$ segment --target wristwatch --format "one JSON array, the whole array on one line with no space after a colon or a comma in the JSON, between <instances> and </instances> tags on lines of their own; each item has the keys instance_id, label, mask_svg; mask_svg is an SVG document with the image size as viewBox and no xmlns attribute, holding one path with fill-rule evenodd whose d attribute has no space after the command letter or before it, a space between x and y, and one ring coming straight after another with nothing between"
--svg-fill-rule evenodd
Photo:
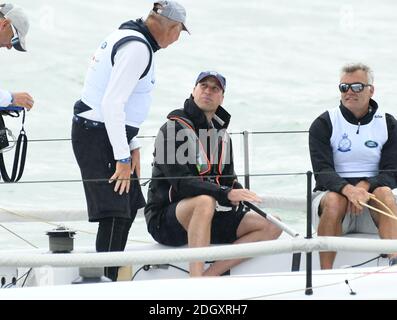
<instances>
[{"instance_id":1,"label":"wristwatch","mask_svg":"<svg viewBox=\"0 0 397 320\"><path fill-rule=\"evenodd\" d=\"M126 158L122 159L116 160L121 163L126 164L131 162L131 157Z\"/></svg>"}]
</instances>

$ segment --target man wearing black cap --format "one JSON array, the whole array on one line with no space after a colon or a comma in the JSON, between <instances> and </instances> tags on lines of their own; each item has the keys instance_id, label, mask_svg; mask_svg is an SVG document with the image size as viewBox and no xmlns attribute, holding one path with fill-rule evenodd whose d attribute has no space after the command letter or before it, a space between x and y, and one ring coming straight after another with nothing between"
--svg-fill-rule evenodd
<instances>
[{"instance_id":1,"label":"man wearing black cap","mask_svg":"<svg viewBox=\"0 0 397 320\"><path fill-rule=\"evenodd\" d=\"M97 180L93 182L84 181L84 186L90 222L99 222L96 244L97 252L114 251L124 251L129 231L138 209L144 207L145 201L137 179L131 180L131 172L135 178L140 176L139 145L135 138L141 125L148 115L151 102L151 92L155 83L154 60L156 51L166 47L178 40L181 31L186 30L186 10L175 1L156 1L146 20L139 19L123 23L120 27L105 38L95 53L86 76L81 99L75 103L72 130L72 141L74 153L84 180ZM117 279L118 267L105 268L105 275L113 280Z\"/></svg>"},{"instance_id":2,"label":"man wearing black cap","mask_svg":"<svg viewBox=\"0 0 397 320\"><path fill-rule=\"evenodd\" d=\"M9 4L0 4L0 48L3 47L10 49L14 47L16 50L24 52L26 48L25 38L29 28L29 24L28 19L23 10L19 7ZM0 89L0 107L20 106L29 110L34 104L33 98L27 92L14 92L12 93L8 91Z\"/></svg>"},{"instance_id":3,"label":"man wearing black cap","mask_svg":"<svg viewBox=\"0 0 397 320\"><path fill-rule=\"evenodd\" d=\"M145 214L148 230L156 241L164 245L179 246L188 244L190 248L207 246L212 244L241 243L277 239L281 233L280 229L255 213L245 212L238 202L243 201L259 202L260 198L255 193L243 188L238 182L234 171L231 139L226 130L230 120L230 115L222 106L227 80L220 74L214 71L206 71L199 74L191 96L186 100L183 108L172 111L168 116L168 121L162 126L156 139L152 176L152 180L149 187L147 204L145 208ZM190 276L213 276L220 275L242 261L242 258L224 261L217 261L204 271L204 262L190 262Z\"/></svg>"}]
</instances>

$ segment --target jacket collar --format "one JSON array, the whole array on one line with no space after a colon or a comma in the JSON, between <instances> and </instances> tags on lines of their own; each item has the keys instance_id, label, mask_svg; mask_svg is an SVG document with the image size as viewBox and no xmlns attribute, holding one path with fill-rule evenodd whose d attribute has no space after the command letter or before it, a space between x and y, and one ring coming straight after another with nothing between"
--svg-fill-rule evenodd
<instances>
[{"instance_id":1,"label":"jacket collar","mask_svg":"<svg viewBox=\"0 0 397 320\"><path fill-rule=\"evenodd\" d=\"M118 28L121 29L128 29L137 31L143 34L146 39L149 43L153 51L154 52L159 51L157 50L161 49L157 42L142 19L138 19L134 21L132 20L131 20L124 23Z\"/></svg>"},{"instance_id":2,"label":"jacket collar","mask_svg":"<svg viewBox=\"0 0 397 320\"><path fill-rule=\"evenodd\" d=\"M190 98L186 99L183 109L178 109L171 112L167 117L168 118L175 116L182 117L187 117L193 124L196 130L201 129L209 129L211 128L204 113L197 105L194 100L193 96L191 94ZM218 106L218 108L215 114L216 116L212 122L216 129L225 129L229 126L231 116L222 106Z\"/></svg>"},{"instance_id":3,"label":"jacket collar","mask_svg":"<svg viewBox=\"0 0 397 320\"><path fill-rule=\"evenodd\" d=\"M361 125L363 125L368 124L372 119L378 109L378 105L376 101L372 99L370 99L369 104L369 109L366 115L359 119L357 119L351 111L346 107L341 102L339 107L345 119L350 123L354 124L358 124L359 121Z\"/></svg>"}]
</instances>

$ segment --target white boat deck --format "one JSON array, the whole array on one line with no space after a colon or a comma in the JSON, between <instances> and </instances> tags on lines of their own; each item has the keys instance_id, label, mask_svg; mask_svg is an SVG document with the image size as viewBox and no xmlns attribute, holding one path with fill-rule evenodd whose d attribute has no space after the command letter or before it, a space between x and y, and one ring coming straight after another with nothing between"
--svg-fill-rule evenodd
<instances>
[{"instance_id":1,"label":"white boat deck","mask_svg":"<svg viewBox=\"0 0 397 320\"><path fill-rule=\"evenodd\" d=\"M83 300L87 299L110 300L254 300L261 299L338 300L351 299L355 300L376 299L397 299L397 266L383 267L322 271L313 271L313 295L305 295L306 272L288 273L276 273L240 276L185 279L166 279L93 284L64 285L48 287L17 288L10 290L0 290L0 300L29 299L62 300L66 299ZM348 280L349 286L344 282Z\"/></svg>"}]
</instances>

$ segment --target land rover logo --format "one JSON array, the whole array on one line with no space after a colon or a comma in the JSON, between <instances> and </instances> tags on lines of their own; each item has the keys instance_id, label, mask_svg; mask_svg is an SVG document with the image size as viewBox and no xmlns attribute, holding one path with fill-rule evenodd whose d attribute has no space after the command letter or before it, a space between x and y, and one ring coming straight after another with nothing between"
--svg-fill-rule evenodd
<instances>
[{"instance_id":1,"label":"land rover logo","mask_svg":"<svg viewBox=\"0 0 397 320\"><path fill-rule=\"evenodd\" d=\"M374 141L370 140L369 140L365 142L365 146L369 148L374 148L378 147L378 143Z\"/></svg>"}]
</instances>

